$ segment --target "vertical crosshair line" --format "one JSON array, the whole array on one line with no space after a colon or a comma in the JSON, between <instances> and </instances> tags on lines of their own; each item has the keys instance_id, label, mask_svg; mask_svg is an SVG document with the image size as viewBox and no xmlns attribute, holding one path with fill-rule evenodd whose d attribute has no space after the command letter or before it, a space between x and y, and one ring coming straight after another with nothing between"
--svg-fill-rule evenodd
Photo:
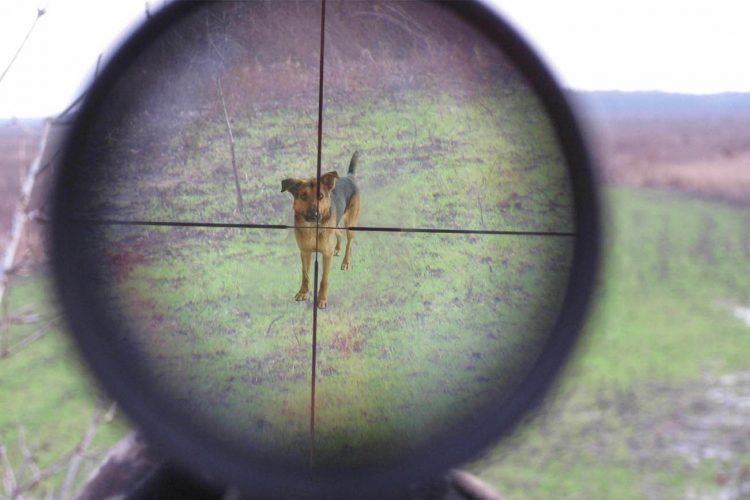
<instances>
[{"instance_id":1,"label":"vertical crosshair line","mask_svg":"<svg viewBox=\"0 0 750 500\"><path fill-rule=\"evenodd\" d=\"M317 297L318 263L317 256L314 264L313 299L313 312L312 363L311 376L310 431L310 474L313 470L314 458L315 417L315 398L316 376L316 360L317 330Z\"/></svg>"},{"instance_id":2,"label":"vertical crosshair line","mask_svg":"<svg viewBox=\"0 0 750 500\"><path fill-rule=\"evenodd\" d=\"M316 375L317 341L317 317L318 273L318 242L319 216L316 220L316 244L313 287L314 291L313 296L312 356L311 379L310 425L310 474L313 470L314 458L315 424L315 397ZM317 186L316 199L320 199L321 158L322 150L323 95L324 71L324 45L326 0L322 0L321 11L320 50L319 81L318 118L318 130L316 186Z\"/></svg>"}]
</instances>

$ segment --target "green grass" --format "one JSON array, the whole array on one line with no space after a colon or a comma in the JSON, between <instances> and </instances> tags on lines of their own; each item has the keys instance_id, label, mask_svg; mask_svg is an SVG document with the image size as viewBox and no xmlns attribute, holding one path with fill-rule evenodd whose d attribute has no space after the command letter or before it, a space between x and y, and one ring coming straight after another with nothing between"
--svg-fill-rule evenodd
<instances>
[{"instance_id":1,"label":"green grass","mask_svg":"<svg viewBox=\"0 0 750 500\"><path fill-rule=\"evenodd\" d=\"M606 267L600 292L605 299L598 301L588 330L592 332L578 367L581 375L592 380L626 384L641 383L651 378L679 381L699 377L704 370L722 372L746 369L750 342L747 326L732 315L732 306L750 304L750 283L747 278L750 267L750 228L747 209L656 192L641 192L630 188L610 191L608 198L610 204Z\"/></svg>"},{"instance_id":2,"label":"green grass","mask_svg":"<svg viewBox=\"0 0 750 500\"><path fill-rule=\"evenodd\" d=\"M504 389L534 356L536 343L554 317L559 297L553 293L565 283L569 249L558 241L531 237L510 239L494 236L412 235L363 233L356 235L353 268L345 274L334 267L329 307L318 314L319 372L318 432L320 456L340 456L340 447L359 449L357 457L347 454L347 463L379 459L400 449L401 443L414 447L466 415L485 398ZM312 317L311 302L297 303L292 299L299 285L299 256L289 233L251 234L234 230L205 242L186 243L179 252L150 250L149 259L120 280L116 289L135 307L125 312L139 328L135 341L148 355L144 361L173 397L190 401L186 409L202 422L233 437L271 446L301 460L305 455L309 411L309 363ZM158 241L182 230L149 230L149 241ZM538 314L546 306L550 314Z\"/></svg>"}]
</instances>

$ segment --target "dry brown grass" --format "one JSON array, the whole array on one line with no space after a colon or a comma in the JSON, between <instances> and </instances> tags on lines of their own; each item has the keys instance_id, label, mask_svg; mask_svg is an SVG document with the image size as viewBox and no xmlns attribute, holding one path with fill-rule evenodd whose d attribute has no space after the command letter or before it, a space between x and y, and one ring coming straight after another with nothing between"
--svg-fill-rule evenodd
<instances>
[{"instance_id":1,"label":"dry brown grass","mask_svg":"<svg viewBox=\"0 0 750 500\"><path fill-rule=\"evenodd\" d=\"M605 182L676 190L705 197L716 198L744 204L750 204L750 117L738 115L721 115L688 114L679 116L614 116L605 119L607 128L601 139L603 166L602 171Z\"/></svg>"}]
</instances>

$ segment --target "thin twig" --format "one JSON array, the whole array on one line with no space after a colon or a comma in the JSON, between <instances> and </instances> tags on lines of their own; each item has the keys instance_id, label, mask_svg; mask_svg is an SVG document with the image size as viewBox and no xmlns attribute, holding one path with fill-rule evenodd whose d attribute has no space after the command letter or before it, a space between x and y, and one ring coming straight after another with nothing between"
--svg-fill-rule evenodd
<instances>
[{"instance_id":1,"label":"thin twig","mask_svg":"<svg viewBox=\"0 0 750 500\"><path fill-rule=\"evenodd\" d=\"M220 99L230 143L231 158L237 198L234 213L235 215L243 211L243 202L239 180L238 167L237 167L235 151L235 143L222 88L220 79L224 63L223 62L224 57L220 49L216 46L211 31L208 18L206 18L207 42L207 48L210 54L212 48L219 60L216 63L216 82L219 93Z\"/></svg>"},{"instance_id":2,"label":"thin twig","mask_svg":"<svg viewBox=\"0 0 750 500\"><path fill-rule=\"evenodd\" d=\"M25 45L36 25L39 19L45 14L46 10L44 9L37 9L37 16L30 28L26 36L13 57L6 68L0 76L0 83L12 66Z\"/></svg>"},{"instance_id":3,"label":"thin twig","mask_svg":"<svg viewBox=\"0 0 750 500\"><path fill-rule=\"evenodd\" d=\"M220 76L217 75L216 80L226 125L228 131L230 142L231 158L237 197L236 205L234 213L241 213L243 209L243 201L239 181L238 171L235 154L235 143L225 103L223 92L220 81Z\"/></svg>"},{"instance_id":4,"label":"thin twig","mask_svg":"<svg viewBox=\"0 0 750 500\"><path fill-rule=\"evenodd\" d=\"M54 124L60 123L62 119L74 109L79 103L83 101L87 94L89 89L87 88L67 107L58 115L52 120ZM102 54L100 53L97 60L95 71L95 77L99 76ZM44 168L50 165L54 159L60 152L60 150L54 154L56 155L47 163Z\"/></svg>"},{"instance_id":5,"label":"thin twig","mask_svg":"<svg viewBox=\"0 0 750 500\"><path fill-rule=\"evenodd\" d=\"M114 418L116 414L117 409L117 405L116 402L113 402L110 407L108 411L104 416L101 423L103 424L110 423Z\"/></svg>"},{"instance_id":6,"label":"thin twig","mask_svg":"<svg viewBox=\"0 0 750 500\"><path fill-rule=\"evenodd\" d=\"M9 318L10 321L15 324L26 324L37 323L43 320L43 316L36 314L32 314L24 315L19 314L15 315L10 315Z\"/></svg>"},{"instance_id":7,"label":"thin twig","mask_svg":"<svg viewBox=\"0 0 750 500\"><path fill-rule=\"evenodd\" d=\"M43 470L40 473L33 476L31 480L19 486L11 497L11 499L15 499L22 493L30 491L37 487L41 482L50 477L59 473L64 470L71 456L71 453L66 453L65 455Z\"/></svg>"},{"instance_id":8,"label":"thin twig","mask_svg":"<svg viewBox=\"0 0 750 500\"><path fill-rule=\"evenodd\" d=\"M2 480L6 498L10 500L21 499L23 494L36 488L46 479L61 472L67 468L67 473L63 485L57 498L62 500L66 499L83 459L86 458L87 452L100 425L111 421L114 417L116 409L116 403L112 404L107 412L103 414L103 398L98 398L96 408L91 422L75 449L67 453L44 469L40 470L25 442L25 432L22 426L19 431L19 444L24 460L24 464L32 473L31 479L24 483L19 483L21 476L17 478L8 459L6 447L0 443L0 464L3 470ZM48 486L46 498L52 498L52 488Z\"/></svg>"},{"instance_id":9,"label":"thin twig","mask_svg":"<svg viewBox=\"0 0 750 500\"><path fill-rule=\"evenodd\" d=\"M49 160L42 165L38 170L36 175L39 175L52 165L60 154L61 154L62 150L62 148L56 151Z\"/></svg>"},{"instance_id":10,"label":"thin twig","mask_svg":"<svg viewBox=\"0 0 750 500\"><path fill-rule=\"evenodd\" d=\"M58 500L67 500L69 494L71 490L76 476L87 451L90 446L99 427L103 423L109 422L113 417L116 410L116 405L114 402L107 413L103 415L103 399L100 395L97 399L96 407L90 424L78 445L74 451L69 463L65 479L58 495Z\"/></svg>"},{"instance_id":11,"label":"thin twig","mask_svg":"<svg viewBox=\"0 0 750 500\"><path fill-rule=\"evenodd\" d=\"M53 123L57 124L73 109L85 98L89 90L87 89L79 95L71 104L56 117L53 119Z\"/></svg>"},{"instance_id":12,"label":"thin twig","mask_svg":"<svg viewBox=\"0 0 750 500\"><path fill-rule=\"evenodd\" d=\"M10 463L7 457L6 448L3 444L0 444L0 462L3 467L3 475L2 480L6 496L10 498L14 498L16 491L16 480Z\"/></svg>"},{"instance_id":13,"label":"thin twig","mask_svg":"<svg viewBox=\"0 0 750 500\"><path fill-rule=\"evenodd\" d=\"M9 348L9 340L10 318L8 311L9 306L7 301L0 303L0 358L5 357Z\"/></svg>"},{"instance_id":14,"label":"thin twig","mask_svg":"<svg viewBox=\"0 0 750 500\"><path fill-rule=\"evenodd\" d=\"M266 335L268 336L270 333L272 327L278 320L283 318L285 316L281 315L271 321L267 329Z\"/></svg>"},{"instance_id":15,"label":"thin twig","mask_svg":"<svg viewBox=\"0 0 750 500\"><path fill-rule=\"evenodd\" d=\"M4 351L0 353L0 359L4 358L8 358L16 354L21 350L27 347L41 338L52 329L52 328L60 320L56 319L51 321L46 325L40 328L32 334L12 346L9 347Z\"/></svg>"},{"instance_id":16,"label":"thin twig","mask_svg":"<svg viewBox=\"0 0 750 500\"><path fill-rule=\"evenodd\" d=\"M32 473L32 477L36 477L42 473L42 472L37 465L32 452L31 452L26 443L25 434L25 430L23 426L19 425L19 434L18 438L19 442L19 447L24 458L23 465L29 469ZM19 472L19 475L23 473L23 470Z\"/></svg>"}]
</instances>

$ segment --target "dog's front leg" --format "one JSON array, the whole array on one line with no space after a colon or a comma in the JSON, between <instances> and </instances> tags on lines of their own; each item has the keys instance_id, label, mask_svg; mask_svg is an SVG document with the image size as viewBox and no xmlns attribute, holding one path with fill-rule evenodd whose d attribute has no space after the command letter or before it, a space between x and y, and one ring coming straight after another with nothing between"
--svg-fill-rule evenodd
<instances>
[{"instance_id":1,"label":"dog's front leg","mask_svg":"<svg viewBox=\"0 0 750 500\"><path fill-rule=\"evenodd\" d=\"M302 281L300 289L295 298L296 301L303 301L307 300L309 292L310 271L312 256L312 252L306 251L301 251L300 253L302 264Z\"/></svg>"},{"instance_id":2,"label":"dog's front leg","mask_svg":"<svg viewBox=\"0 0 750 500\"><path fill-rule=\"evenodd\" d=\"M323 254L323 269L317 301L317 307L321 309L325 308L327 304L328 281L332 265L333 257L333 252Z\"/></svg>"}]
</instances>

